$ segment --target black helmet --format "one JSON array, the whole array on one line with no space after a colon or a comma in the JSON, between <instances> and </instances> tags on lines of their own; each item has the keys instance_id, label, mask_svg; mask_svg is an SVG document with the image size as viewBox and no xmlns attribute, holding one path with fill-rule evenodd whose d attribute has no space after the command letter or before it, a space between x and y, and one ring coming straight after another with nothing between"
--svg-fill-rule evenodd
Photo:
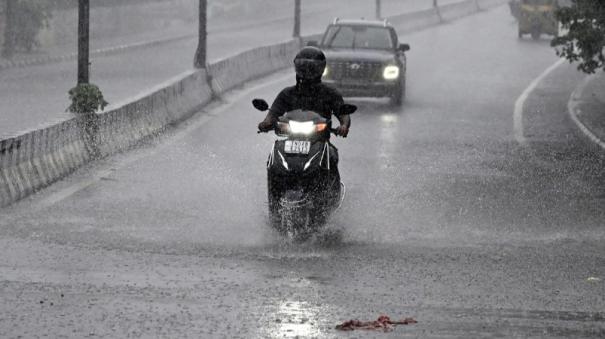
<instances>
[{"instance_id":1,"label":"black helmet","mask_svg":"<svg viewBox=\"0 0 605 339\"><path fill-rule=\"evenodd\" d=\"M296 56L294 60L295 67L297 78L304 80L315 80L321 78L326 67L326 58L323 52L319 48L309 46L302 49Z\"/></svg>"}]
</instances>

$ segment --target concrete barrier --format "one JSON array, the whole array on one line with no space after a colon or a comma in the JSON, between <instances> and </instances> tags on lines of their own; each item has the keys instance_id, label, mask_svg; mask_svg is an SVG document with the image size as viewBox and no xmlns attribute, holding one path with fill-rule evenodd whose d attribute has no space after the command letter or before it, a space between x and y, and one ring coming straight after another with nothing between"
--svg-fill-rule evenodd
<instances>
[{"instance_id":1,"label":"concrete barrier","mask_svg":"<svg viewBox=\"0 0 605 339\"><path fill-rule=\"evenodd\" d=\"M430 9L412 13L406 13L401 15L393 16L387 18L390 24L397 28L398 32L409 32L421 30L433 26L437 25L442 21L437 10L433 9Z\"/></svg>"},{"instance_id":2,"label":"concrete barrier","mask_svg":"<svg viewBox=\"0 0 605 339\"><path fill-rule=\"evenodd\" d=\"M271 73L277 70L285 68L291 65L295 55L300 47L300 41L296 40L286 42L274 45L261 47L246 51L231 57L226 58L219 61L208 66L208 71L211 78L211 86L213 91L219 95L245 82Z\"/></svg>"},{"instance_id":3,"label":"concrete barrier","mask_svg":"<svg viewBox=\"0 0 605 339\"><path fill-rule=\"evenodd\" d=\"M439 11L443 20L449 21L453 20L476 13L479 9L479 3L475 0L468 0L466 1L449 4L439 7Z\"/></svg>"},{"instance_id":4,"label":"concrete barrier","mask_svg":"<svg viewBox=\"0 0 605 339\"><path fill-rule=\"evenodd\" d=\"M98 142L100 155L105 156L132 147L142 139L162 132L165 128L188 118L211 100L213 95L207 80L207 74L205 70L189 71L175 79L163 84L134 100L108 112L97 115L98 135Z\"/></svg>"},{"instance_id":5,"label":"concrete barrier","mask_svg":"<svg viewBox=\"0 0 605 339\"><path fill-rule=\"evenodd\" d=\"M479 3L479 8L482 10L488 9L500 6L509 2L511 0L480 0Z\"/></svg>"},{"instance_id":6,"label":"concrete barrier","mask_svg":"<svg viewBox=\"0 0 605 339\"><path fill-rule=\"evenodd\" d=\"M16 137L0 141L0 206L4 206L23 198L69 174L90 160L90 147L86 143L81 129L82 120L75 118L44 129L35 131Z\"/></svg>"},{"instance_id":7,"label":"concrete barrier","mask_svg":"<svg viewBox=\"0 0 605 339\"><path fill-rule=\"evenodd\" d=\"M302 40L292 40L286 42L252 49L209 65L207 70L193 70L165 83L130 101L90 118L78 117L47 128L27 133L17 137L0 140L0 207L13 203L61 179L97 156L107 156L134 146L143 139L160 133L167 127L188 118L211 100L214 95L219 95L248 81L291 66L293 58L301 46ZM414 31L440 23L438 12L432 9L388 18L401 31ZM443 7L442 15L449 20L478 11L475 0L468 1ZM507 0L482 0L478 3L486 8L504 4ZM304 37L303 40L319 40L319 35Z\"/></svg>"}]
</instances>

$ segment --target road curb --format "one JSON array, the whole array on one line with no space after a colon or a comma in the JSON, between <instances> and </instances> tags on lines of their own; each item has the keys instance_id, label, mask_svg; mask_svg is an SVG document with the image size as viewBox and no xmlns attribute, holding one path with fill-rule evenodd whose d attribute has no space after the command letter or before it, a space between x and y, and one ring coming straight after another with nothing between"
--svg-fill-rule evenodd
<instances>
[{"instance_id":1,"label":"road curb","mask_svg":"<svg viewBox=\"0 0 605 339\"><path fill-rule=\"evenodd\" d=\"M592 82L597 80L603 74L593 75L588 76L577 85L568 102L568 112L572 120L583 134L592 142L598 146L603 150L605 150L605 140L601 139L593 132L591 127L585 124L578 116L581 112L580 105L587 100L584 99L584 92L587 86Z\"/></svg>"},{"instance_id":2,"label":"road curb","mask_svg":"<svg viewBox=\"0 0 605 339\"><path fill-rule=\"evenodd\" d=\"M546 69L536 78L532 81L515 102L513 114L513 127L514 137L518 144L524 147L528 146L528 142L525 136L523 120L524 116L524 110L526 101L539 84L554 71L560 67L565 63L565 59L560 59Z\"/></svg>"}]
</instances>

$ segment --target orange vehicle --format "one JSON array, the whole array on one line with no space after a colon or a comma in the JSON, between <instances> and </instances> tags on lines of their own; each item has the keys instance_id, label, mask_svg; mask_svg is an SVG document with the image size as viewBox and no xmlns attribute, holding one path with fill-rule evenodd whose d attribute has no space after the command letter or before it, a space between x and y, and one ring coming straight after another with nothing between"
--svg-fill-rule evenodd
<instances>
[{"instance_id":1,"label":"orange vehicle","mask_svg":"<svg viewBox=\"0 0 605 339\"><path fill-rule=\"evenodd\" d=\"M531 37L535 40L539 39L542 34L548 34L556 37L558 34L559 25L555 15L558 5L557 0L521 0L519 8L518 19L519 28L518 31L519 38L522 38L526 34L531 34Z\"/></svg>"}]
</instances>

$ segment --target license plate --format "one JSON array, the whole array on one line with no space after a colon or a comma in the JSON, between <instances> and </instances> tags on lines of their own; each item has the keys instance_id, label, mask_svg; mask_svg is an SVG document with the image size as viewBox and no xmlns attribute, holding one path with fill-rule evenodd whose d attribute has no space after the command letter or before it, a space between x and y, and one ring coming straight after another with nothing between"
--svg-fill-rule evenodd
<instances>
[{"instance_id":1,"label":"license plate","mask_svg":"<svg viewBox=\"0 0 605 339\"><path fill-rule=\"evenodd\" d=\"M309 141L298 141L289 140L285 141L285 152L289 154L308 154L310 151L311 146L311 142Z\"/></svg>"}]
</instances>

